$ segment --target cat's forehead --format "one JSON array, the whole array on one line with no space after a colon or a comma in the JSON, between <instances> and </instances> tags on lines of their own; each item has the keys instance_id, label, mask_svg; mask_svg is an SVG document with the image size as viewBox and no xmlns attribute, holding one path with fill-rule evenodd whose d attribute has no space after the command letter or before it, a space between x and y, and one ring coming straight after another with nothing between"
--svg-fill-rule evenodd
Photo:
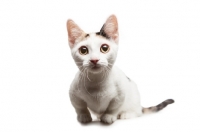
<instances>
[{"instance_id":1,"label":"cat's forehead","mask_svg":"<svg viewBox=\"0 0 200 132\"><path fill-rule=\"evenodd\" d=\"M109 43L109 39L99 34L99 32L95 33L89 33L85 35L84 41L90 43L88 44L93 44L91 45L95 44L99 43L99 44L103 42L105 42Z\"/></svg>"},{"instance_id":2,"label":"cat's forehead","mask_svg":"<svg viewBox=\"0 0 200 132\"><path fill-rule=\"evenodd\" d=\"M85 39L101 39L106 40L104 39L109 40L109 38L105 38L107 37L101 35L101 34L98 33L100 32L95 32L93 33L89 33L85 34Z\"/></svg>"},{"instance_id":3,"label":"cat's forehead","mask_svg":"<svg viewBox=\"0 0 200 132\"><path fill-rule=\"evenodd\" d=\"M89 33L85 35L86 38L90 37L94 38L92 37L97 37L103 39L109 39L109 38L105 33L101 31L102 32Z\"/></svg>"}]
</instances>

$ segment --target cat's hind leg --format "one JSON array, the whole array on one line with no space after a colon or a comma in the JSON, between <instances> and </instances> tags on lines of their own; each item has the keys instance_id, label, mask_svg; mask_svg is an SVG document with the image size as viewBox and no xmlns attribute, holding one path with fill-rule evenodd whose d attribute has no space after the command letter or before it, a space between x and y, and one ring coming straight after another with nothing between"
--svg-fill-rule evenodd
<instances>
[{"instance_id":1,"label":"cat's hind leg","mask_svg":"<svg viewBox=\"0 0 200 132\"><path fill-rule=\"evenodd\" d=\"M134 112L122 112L118 115L118 119L128 119L133 118L138 116L139 115Z\"/></svg>"},{"instance_id":2,"label":"cat's hind leg","mask_svg":"<svg viewBox=\"0 0 200 132\"><path fill-rule=\"evenodd\" d=\"M123 111L118 114L118 119L128 119L138 117L142 115L142 113L141 109L137 109L137 110L132 111L134 110L130 111L131 110L127 111Z\"/></svg>"}]
</instances>

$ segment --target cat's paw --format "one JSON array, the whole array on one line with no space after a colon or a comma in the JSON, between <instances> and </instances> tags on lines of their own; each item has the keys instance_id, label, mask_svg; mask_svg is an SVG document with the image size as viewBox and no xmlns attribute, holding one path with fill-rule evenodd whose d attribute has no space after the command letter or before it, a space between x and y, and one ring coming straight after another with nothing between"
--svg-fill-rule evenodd
<instances>
[{"instance_id":1,"label":"cat's paw","mask_svg":"<svg viewBox=\"0 0 200 132\"><path fill-rule=\"evenodd\" d=\"M107 114L103 114L105 115L102 115L100 119L101 121L102 122L108 124L110 124L117 120L117 117L113 115Z\"/></svg>"},{"instance_id":2,"label":"cat's paw","mask_svg":"<svg viewBox=\"0 0 200 132\"><path fill-rule=\"evenodd\" d=\"M88 123L92 121L91 115L89 114L81 114L77 116L77 120L82 123Z\"/></svg>"}]
</instances>

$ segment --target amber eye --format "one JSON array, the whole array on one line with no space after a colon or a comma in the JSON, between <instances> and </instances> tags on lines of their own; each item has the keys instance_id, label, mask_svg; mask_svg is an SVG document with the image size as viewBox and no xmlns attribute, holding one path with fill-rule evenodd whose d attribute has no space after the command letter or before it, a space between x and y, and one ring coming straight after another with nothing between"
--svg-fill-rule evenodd
<instances>
[{"instance_id":1,"label":"amber eye","mask_svg":"<svg viewBox=\"0 0 200 132\"><path fill-rule=\"evenodd\" d=\"M103 44L100 49L101 52L103 53L107 53L109 50L110 49L108 45L107 44Z\"/></svg>"},{"instance_id":2,"label":"amber eye","mask_svg":"<svg viewBox=\"0 0 200 132\"><path fill-rule=\"evenodd\" d=\"M79 49L79 53L83 55L89 54L88 53L88 48L85 46L81 46Z\"/></svg>"}]
</instances>

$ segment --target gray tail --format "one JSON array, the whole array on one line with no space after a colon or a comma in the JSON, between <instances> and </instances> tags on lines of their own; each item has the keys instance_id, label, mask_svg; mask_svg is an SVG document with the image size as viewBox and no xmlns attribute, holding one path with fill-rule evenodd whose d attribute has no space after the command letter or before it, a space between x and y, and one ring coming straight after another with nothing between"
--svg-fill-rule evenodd
<instances>
[{"instance_id":1,"label":"gray tail","mask_svg":"<svg viewBox=\"0 0 200 132\"><path fill-rule=\"evenodd\" d=\"M172 99L168 99L159 104L155 106L146 108L143 108L142 111L144 114L148 113L152 113L157 112L161 110L167 106L168 105L174 103L174 100Z\"/></svg>"}]
</instances>

